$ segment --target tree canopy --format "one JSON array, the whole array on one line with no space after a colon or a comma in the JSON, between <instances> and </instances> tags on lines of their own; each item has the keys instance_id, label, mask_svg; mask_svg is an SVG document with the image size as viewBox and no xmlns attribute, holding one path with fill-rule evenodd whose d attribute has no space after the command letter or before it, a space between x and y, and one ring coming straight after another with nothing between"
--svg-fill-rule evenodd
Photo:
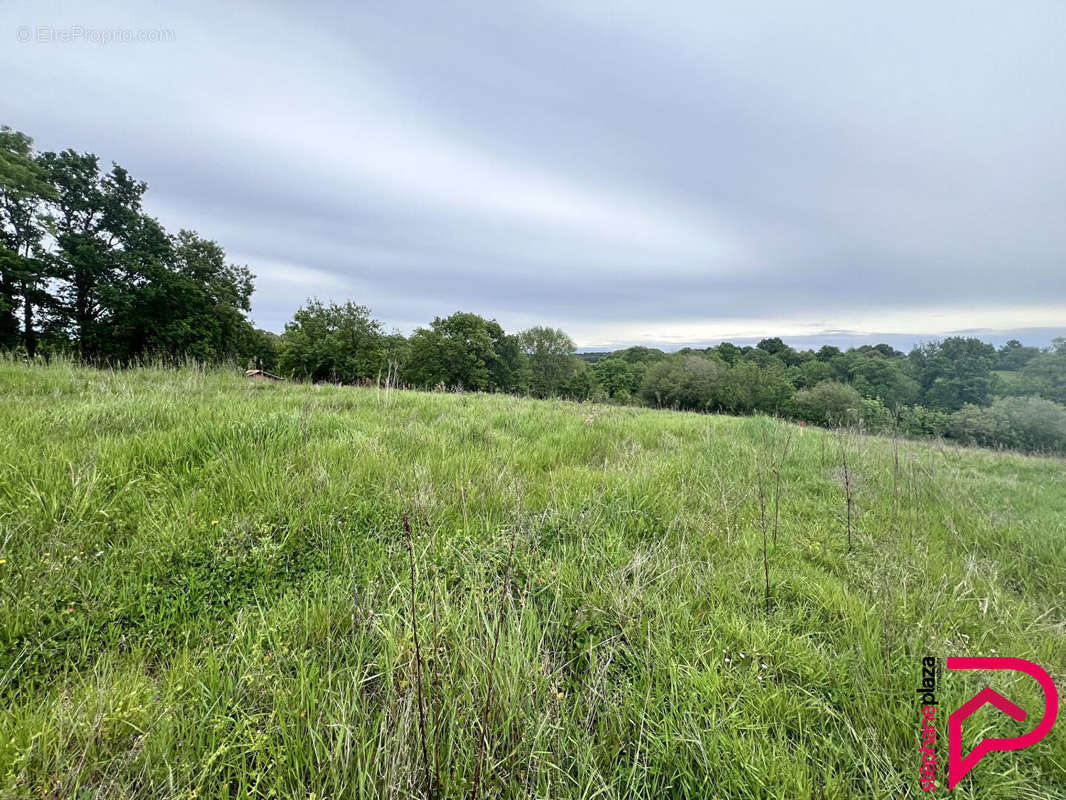
<instances>
[{"instance_id":1,"label":"tree canopy","mask_svg":"<svg viewBox=\"0 0 1066 800\"><path fill-rule=\"evenodd\" d=\"M191 358L203 361L237 360L248 355L253 338L248 318L254 278L247 268L228 264L222 247L188 230L173 236L143 211L142 200L148 186L117 164L103 172L96 155L71 151L37 153L29 136L4 127L0 132L0 347L20 347L33 359L43 341L49 352L68 351L90 361L123 364L142 358Z\"/></svg>"}]
</instances>

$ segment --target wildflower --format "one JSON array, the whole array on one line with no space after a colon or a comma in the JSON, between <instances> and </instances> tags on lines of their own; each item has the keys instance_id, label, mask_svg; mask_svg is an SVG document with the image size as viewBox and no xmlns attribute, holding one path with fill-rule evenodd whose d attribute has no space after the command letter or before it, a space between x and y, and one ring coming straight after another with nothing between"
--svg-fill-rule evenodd
<instances>
[{"instance_id":1,"label":"wildflower","mask_svg":"<svg viewBox=\"0 0 1066 800\"><path fill-rule=\"evenodd\" d=\"M562 699L564 698L564 694L562 691L558 691L557 694L557 698L561 700Z\"/></svg>"},{"instance_id":2,"label":"wildflower","mask_svg":"<svg viewBox=\"0 0 1066 800\"><path fill-rule=\"evenodd\" d=\"M7 560L2 558L0 558L0 565L3 565L7 563Z\"/></svg>"},{"instance_id":3,"label":"wildflower","mask_svg":"<svg viewBox=\"0 0 1066 800\"><path fill-rule=\"evenodd\" d=\"M211 521L211 524L212 526L217 525L219 524L219 520L215 519Z\"/></svg>"}]
</instances>

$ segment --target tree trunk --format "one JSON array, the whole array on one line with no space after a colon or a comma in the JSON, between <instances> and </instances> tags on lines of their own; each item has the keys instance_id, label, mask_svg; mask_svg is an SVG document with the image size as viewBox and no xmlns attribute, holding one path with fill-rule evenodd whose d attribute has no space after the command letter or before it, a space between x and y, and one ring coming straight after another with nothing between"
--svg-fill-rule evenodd
<instances>
[{"instance_id":1,"label":"tree trunk","mask_svg":"<svg viewBox=\"0 0 1066 800\"><path fill-rule=\"evenodd\" d=\"M32 299L35 293L27 282L23 281L22 284L23 310L23 341L29 358L34 359L37 346L37 337L34 325L34 312Z\"/></svg>"}]
</instances>

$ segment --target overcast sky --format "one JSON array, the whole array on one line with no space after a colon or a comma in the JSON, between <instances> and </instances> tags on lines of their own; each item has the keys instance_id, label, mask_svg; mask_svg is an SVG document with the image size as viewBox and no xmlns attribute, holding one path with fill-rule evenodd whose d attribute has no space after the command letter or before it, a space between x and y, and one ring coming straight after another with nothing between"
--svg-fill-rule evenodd
<instances>
[{"instance_id":1,"label":"overcast sky","mask_svg":"<svg viewBox=\"0 0 1066 800\"><path fill-rule=\"evenodd\" d=\"M542 322L564 328L585 349L638 342L672 345L779 335L799 343L889 340L901 346L961 329L1043 343L1066 330L1066 2L926 2L584 2L424 2L108 4L4 1L0 6L0 122L31 134L41 150L71 147L117 161L150 185L146 207L173 231L185 226L217 241L258 276L253 312L256 325L279 331L306 297L358 301L402 332L458 309L479 312L514 330ZM89 41L111 35L164 41Z\"/></svg>"}]
</instances>

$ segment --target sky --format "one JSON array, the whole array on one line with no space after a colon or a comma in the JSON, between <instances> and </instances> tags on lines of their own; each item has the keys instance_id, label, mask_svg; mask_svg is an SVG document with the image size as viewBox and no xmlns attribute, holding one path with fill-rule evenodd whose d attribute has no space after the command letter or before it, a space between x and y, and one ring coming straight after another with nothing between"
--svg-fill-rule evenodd
<instances>
[{"instance_id":1,"label":"sky","mask_svg":"<svg viewBox=\"0 0 1066 800\"><path fill-rule=\"evenodd\" d=\"M652 343L667 348L778 336L803 346L886 341L900 347L958 332L1044 345L1066 329L1066 2L852 2L577 1L510 3L493 0L150 4L5 0L0 6L0 122L32 135L41 151L72 147L120 163L149 185L145 207L171 231L189 227L218 242L257 275L252 315L257 326L279 332L306 298L365 303L387 327L405 332L458 310L478 312L514 331L540 323L565 329L583 350Z\"/></svg>"}]
</instances>

